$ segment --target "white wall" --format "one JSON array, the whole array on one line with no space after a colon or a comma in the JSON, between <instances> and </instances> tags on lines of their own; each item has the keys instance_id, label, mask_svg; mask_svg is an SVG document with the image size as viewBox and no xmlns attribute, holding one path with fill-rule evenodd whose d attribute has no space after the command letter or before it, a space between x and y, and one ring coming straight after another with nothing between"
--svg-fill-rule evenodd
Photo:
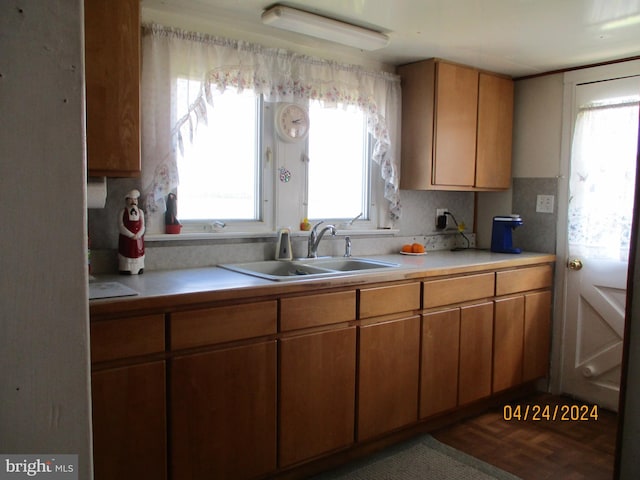
<instances>
[{"instance_id":1,"label":"white wall","mask_svg":"<svg viewBox=\"0 0 640 480\"><path fill-rule=\"evenodd\" d=\"M516 81L514 92L513 164L512 177L517 178L556 178L560 173L560 164L562 125L563 74L555 74ZM479 193L476 212L477 222L477 245L483 248L489 248L491 241L491 228L493 216L520 212L512 212L513 204L513 190L503 192L495 192Z\"/></svg>"},{"instance_id":2,"label":"white wall","mask_svg":"<svg viewBox=\"0 0 640 480\"><path fill-rule=\"evenodd\" d=\"M530 178L555 177L560 174L560 163L562 124L563 73L522 80L515 82L514 110L513 163L513 178Z\"/></svg>"},{"instance_id":3,"label":"white wall","mask_svg":"<svg viewBox=\"0 0 640 480\"><path fill-rule=\"evenodd\" d=\"M86 267L83 68L82 53L82 0L22 0L18 2L0 1L0 103L2 107L0 118L0 166L2 218L0 241L0 398L0 453L60 454L79 454L79 479L91 478L91 443L89 378L87 278Z\"/></svg>"}]
</instances>

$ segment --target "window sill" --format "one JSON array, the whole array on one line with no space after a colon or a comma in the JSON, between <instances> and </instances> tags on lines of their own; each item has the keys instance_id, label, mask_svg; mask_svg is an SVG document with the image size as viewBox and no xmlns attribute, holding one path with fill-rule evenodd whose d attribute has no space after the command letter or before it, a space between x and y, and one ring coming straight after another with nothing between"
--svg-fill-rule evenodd
<instances>
[{"instance_id":1,"label":"window sill","mask_svg":"<svg viewBox=\"0 0 640 480\"><path fill-rule=\"evenodd\" d=\"M230 231L220 231L218 232L187 232L176 234L154 234L144 235L145 242L198 241L206 240L263 239L277 238L279 232L252 232ZM336 235L341 237L348 236L356 237L365 236L389 236L399 234L399 229L338 229ZM291 231L291 238L302 237L309 237L310 231Z\"/></svg>"}]
</instances>

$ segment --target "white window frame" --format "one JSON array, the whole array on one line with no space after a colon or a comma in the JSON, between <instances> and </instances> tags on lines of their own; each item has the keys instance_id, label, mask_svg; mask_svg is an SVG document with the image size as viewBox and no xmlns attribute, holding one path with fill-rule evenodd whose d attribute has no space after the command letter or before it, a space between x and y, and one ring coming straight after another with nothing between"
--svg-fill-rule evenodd
<instances>
[{"instance_id":1,"label":"white window frame","mask_svg":"<svg viewBox=\"0 0 640 480\"><path fill-rule=\"evenodd\" d=\"M308 155L308 140L293 144L282 141L275 130L275 119L278 103L266 102L261 95L257 101L258 113L256 117L259 155L257 177L260 183L258 190L257 207L260 219L251 221L228 219L187 220L179 219L183 226L182 234L198 236L202 234L223 234L236 237L248 237L273 233L284 227L291 229L295 234L300 233L300 221L307 217L307 185L306 176L309 170L303 159ZM374 140L365 125L364 132L367 154L367 177L361 181L368 182L367 194L368 212L367 218L360 218L345 230L354 233L365 233L378 230L380 210L379 206L384 200L384 187L380 172L380 166L372 160L372 155ZM334 224L339 230L347 228L346 223L354 217L336 218L308 219L313 224L322 220L326 224ZM286 183L279 182L279 165L285 165L293 171L292 180ZM293 190L300 192L298 195L289 193ZM297 197L301 200L292 202L292 198Z\"/></svg>"},{"instance_id":2,"label":"white window frame","mask_svg":"<svg viewBox=\"0 0 640 480\"><path fill-rule=\"evenodd\" d=\"M256 152L257 160L255 173L259 183L256 189L256 209L258 218L254 220L244 220L223 218L201 219L182 219L178 216L180 222L183 226L182 233L244 233L252 234L273 231L273 209L267 208L273 195L273 189L269 180L272 176L272 163L265 159L263 144L265 136L264 127L264 108L265 102L262 95L257 95L256 100L256 109L257 109L255 130L257 135L256 142Z\"/></svg>"}]
</instances>

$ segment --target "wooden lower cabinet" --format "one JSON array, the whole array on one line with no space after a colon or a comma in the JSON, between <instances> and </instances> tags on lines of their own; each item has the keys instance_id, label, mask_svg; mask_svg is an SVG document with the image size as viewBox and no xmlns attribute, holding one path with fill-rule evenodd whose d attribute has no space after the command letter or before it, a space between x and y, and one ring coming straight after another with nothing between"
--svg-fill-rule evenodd
<instances>
[{"instance_id":1,"label":"wooden lower cabinet","mask_svg":"<svg viewBox=\"0 0 640 480\"><path fill-rule=\"evenodd\" d=\"M524 338L523 381L528 381L548 376L550 350L551 330L552 294L550 290L525 294Z\"/></svg>"},{"instance_id":2,"label":"wooden lower cabinet","mask_svg":"<svg viewBox=\"0 0 640 480\"><path fill-rule=\"evenodd\" d=\"M493 320L493 301L461 307L460 334L460 359L458 385L458 402L461 406L486 397L491 394L492 380Z\"/></svg>"},{"instance_id":3,"label":"wooden lower cabinet","mask_svg":"<svg viewBox=\"0 0 640 480\"><path fill-rule=\"evenodd\" d=\"M171 360L170 371L171 476L172 480L213 478L218 479L246 479L264 475L276 469L276 340L253 344L176 357Z\"/></svg>"},{"instance_id":4,"label":"wooden lower cabinet","mask_svg":"<svg viewBox=\"0 0 640 480\"><path fill-rule=\"evenodd\" d=\"M421 378L420 383L420 418L425 418L438 413L453 409L457 406L458 388L460 325L460 308L452 308L447 310L423 314L422 326Z\"/></svg>"},{"instance_id":5,"label":"wooden lower cabinet","mask_svg":"<svg viewBox=\"0 0 640 480\"><path fill-rule=\"evenodd\" d=\"M96 371L92 373L94 476L96 480L129 479L134 480L144 478L163 479L167 478L166 440L165 361L154 361L148 363Z\"/></svg>"},{"instance_id":6,"label":"wooden lower cabinet","mask_svg":"<svg viewBox=\"0 0 640 480\"><path fill-rule=\"evenodd\" d=\"M536 266L405 281L315 292L311 296L299 293L230 304L221 303L194 310L160 311L137 317L93 318L91 327L94 466L96 480L127 479L253 479L282 474L295 476L303 464L340 452L348 456L347 450L437 415L447 413L548 374L552 301L552 271L549 264Z\"/></svg>"},{"instance_id":7,"label":"wooden lower cabinet","mask_svg":"<svg viewBox=\"0 0 640 480\"><path fill-rule=\"evenodd\" d=\"M523 380L523 351L525 299L523 295L501 299L496 299L495 304L494 336L493 381L493 392L498 392L521 384Z\"/></svg>"},{"instance_id":8,"label":"wooden lower cabinet","mask_svg":"<svg viewBox=\"0 0 640 480\"><path fill-rule=\"evenodd\" d=\"M418 413L418 395L420 352L420 315L359 327L359 357L357 438L361 441L393 430L417 421Z\"/></svg>"},{"instance_id":9,"label":"wooden lower cabinet","mask_svg":"<svg viewBox=\"0 0 640 480\"><path fill-rule=\"evenodd\" d=\"M526 382L547 376L549 364L550 346L551 291L531 292L516 296L495 299L493 382L493 392L499 392Z\"/></svg>"},{"instance_id":10,"label":"wooden lower cabinet","mask_svg":"<svg viewBox=\"0 0 640 480\"><path fill-rule=\"evenodd\" d=\"M279 467L286 467L331 451L350 446L354 440L356 357L356 326L284 338L280 342L280 390Z\"/></svg>"}]
</instances>

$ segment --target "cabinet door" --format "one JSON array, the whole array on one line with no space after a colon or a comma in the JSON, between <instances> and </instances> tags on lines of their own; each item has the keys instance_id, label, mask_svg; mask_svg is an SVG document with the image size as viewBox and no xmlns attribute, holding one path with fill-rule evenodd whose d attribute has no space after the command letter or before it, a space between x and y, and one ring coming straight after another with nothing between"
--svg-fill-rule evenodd
<instances>
[{"instance_id":1,"label":"cabinet door","mask_svg":"<svg viewBox=\"0 0 640 480\"><path fill-rule=\"evenodd\" d=\"M461 308L460 341L460 365L458 390L459 394L459 405L463 405L488 396L491 394L493 327L493 302L488 302Z\"/></svg>"},{"instance_id":2,"label":"cabinet door","mask_svg":"<svg viewBox=\"0 0 640 480\"><path fill-rule=\"evenodd\" d=\"M436 103L435 120L433 181L435 185L465 186L472 187L475 181L476 150L476 133L478 105L478 71L471 68L445 63L438 61L436 79Z\"/></svg>"},{"instance_id":3,"label":"cabinet door","mask_svg":"<svg viewBox=\"0 0 640 480\"><path fill-rule=\"evenodd\" d=\"M85 0L85 57L87 154L89 175L97 176L138 176L140 169L140 0Z\"/></svg>"},{"instance_id":4,"label":"cabinet door","mask_svg":"<svg viewBox=\"0 0 640 480\"><path fill-rule=\"evenodd\" d=\"M402 112L401 149L402 173L400 183L401 189L416 190L422 190L429 189L432 185L432 171L434 123L435 106L434 101L436 62L432 59L399 66L397 70L402 79Z\"/></svg>"},{"instance_id":5,"label":"cabinet door","mask_svg":"<svg viewBox=\"0 0 640 480\"><path fill-rule=\"evenodd\" d=\"M358 419L358 439L362 440L373 437L417 421L418 408L420 317L415 316L387 322L360 327L359 338Z\"/></svg>"},{"instance_id":6,"label":"cabinet door","mask_svg":"<svg viewBox=\"0 0 640 480\"><path fill-rule=\"evenodd\" d=\"M423 315L420 396L420 419L438 413L457 407L460 327L460 308L454 308L443 311Z\"/></svg>"},{"instance_id":7,"label":"cabinet door","mask_svg":"<svg viewBox=\"0 0 640 480\"><path fill-rule=\"evenodd\" d=\"M202 478L237 479L252 478L276 470L276 341L261 343L174 358L171 364L171 472L173 480Z\"/></svg>"},{"instance_id":8,"label":"cabinet door","mask_svg":"<svg viewBox=\"0 0 640 480\"><path fill-rule=\"evenodd\" d=\"M523 355L523 336L525 303L523 296L495 300L494 339L493 380L493 392L504 390L522 383Z\"/></svg>"},{"instance_id":9,"label":"cabinet door","mask_svg":"<svg viewBox=\"0 0 640 480\"><path fill-rule=\"evenodd\" d=\"M479 80L476 168L475 186L480 188L503 189L509 188L511 183L513 106L513 81L509 78L484 73L480 73Z\"/></svg>"},{"instance_id":10,"label":"cabinet door","mask_svg":"<svg viewBox=\"0 0 640 480\"><path fill-rule=\"evenodd\" d=\"M98 371L92 374L92 385L94 474L96 480L127 479L134 480L144 478L167 479L166 444L165 365L163 361Z\"/></svg>"},{"instance_id":11,"label":"cabinet door","mask_svg":"<svg viewBox=\"0 0 640 480\"><path fill-rule=\"evenodd\" d=\"M356 327L347 328L282 339L280 345L280 397L279 466L284 467L321 454L333 450L351 445L354 441L356 347Z\"/></svg>"},{"instance_id":12,"label":"cabinet door","mask_svg":"<svg viewBox=\"0 0 640 480\"><path fill-rule=\"evenodd\" d=\"M524 357L523 380L527 381L547 376L549 367L550 345L551 311L551 300L552 296L550 291L544 291L542 292L532 293L525 295L524 340Z\"/></svg>"}]
</instances>

